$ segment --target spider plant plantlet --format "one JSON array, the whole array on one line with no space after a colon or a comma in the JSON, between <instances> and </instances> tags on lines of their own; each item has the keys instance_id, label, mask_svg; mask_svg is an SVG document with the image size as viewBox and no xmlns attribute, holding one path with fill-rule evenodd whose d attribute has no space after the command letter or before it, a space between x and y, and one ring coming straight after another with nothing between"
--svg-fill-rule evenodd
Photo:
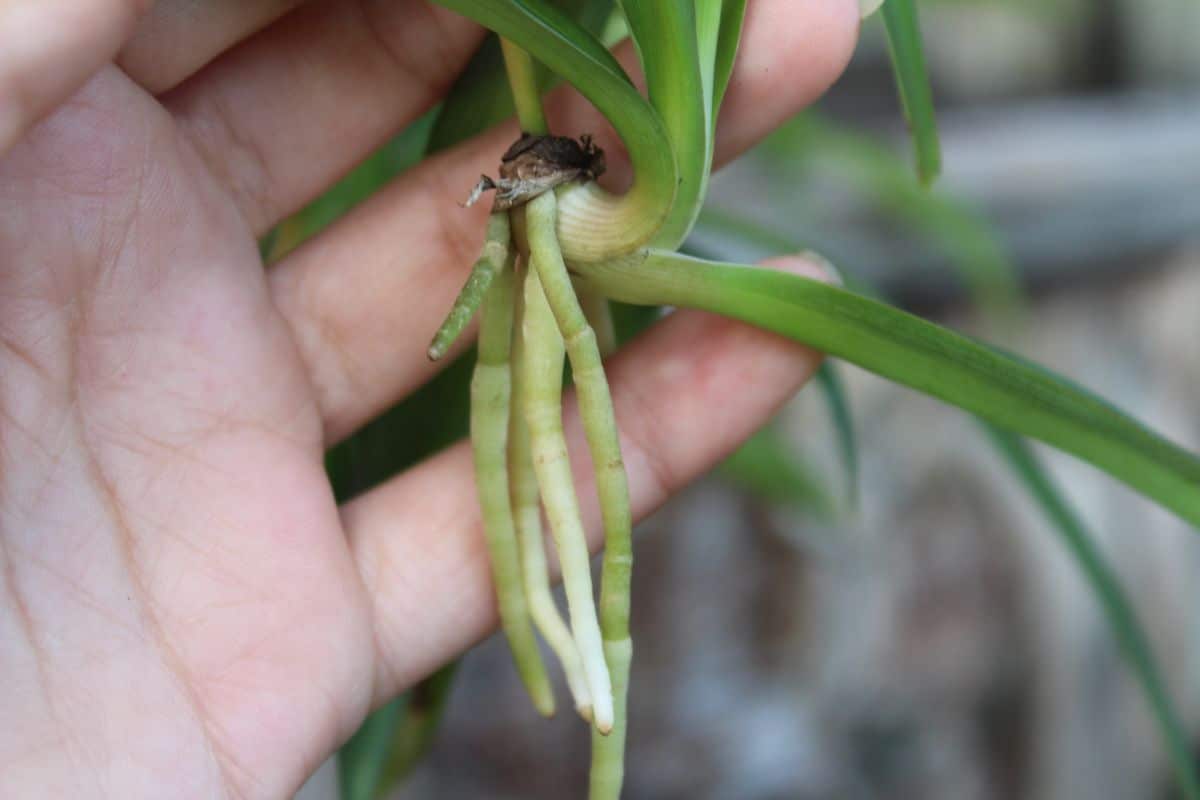
<instances>
[{"instance_id":1,"label":"spider plant plantlet","mask_svg":"<svg viewBox=\"0 0 1200 800\"><path fill-rule=\"evenodd\" d=\"M624 195L611 195L590 180L572 180L531 193L511 209L495 207L484 254L437 348L443 352L481 297L486 297L472 412L477 475L503 621L518 667L538 705L541 681L532 663L527 604L565 667L578 706L590 699L594 724L591 800L619 798L623 775L626 697L632 647L628 632L631 558L629 500L610 394L592 321L604 322L602 297L633 303L697 308L723 314L792 338L963 409L1009 431L1038 438L1105 470L1192 523L1200 525L1200 459L1050 371L857 293L803 277L743 265L706 262L673 252L696 220L707 184L716 118L737 51L745 3L737 0L623 0L620 4L646 76L649 97L643 97L604 45L548 0L437 0L502 36L508 77L523 131L546 134L530 56L573 85L612 123L628 151L635 181ZM569 355L606 532L599 617L594 604L586 546L563 433L561 398L564 355ZM938 151L923 66L912 59L919 50L913 0L886 0L884 10L906 112L914 124L920 175L930 180L938 169ZM575 650L565 645L556 610L548 605L530 461L561 559ZM520 364L513 371L511 338L515 316ZM515 269L498 255L516 249L523 263ZM524 304L517 303L512 287L520 273ZM507 234L497 217L506 212L512 224ZM524 415L509 407L516 396Z\"/></svg>"}]
</instances>

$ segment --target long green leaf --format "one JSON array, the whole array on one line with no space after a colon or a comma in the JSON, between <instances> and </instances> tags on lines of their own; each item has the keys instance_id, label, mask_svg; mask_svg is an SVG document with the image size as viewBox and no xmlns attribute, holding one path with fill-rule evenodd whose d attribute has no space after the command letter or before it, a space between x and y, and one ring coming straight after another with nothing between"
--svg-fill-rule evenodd
<instances>
[{"instance_id":1,"label":"long green leaf","mask_svg":"<svg viewBox=\"0 0 1200 800\"><path fill-rule=\"evenodd\" d=\"M707 187L713 164L715 135L718 115L731 74L740 38L746 0L695 0L697 41L704 116L706 126L704 162L705 169L700 187L697 207L692 212L689 228L695 224L707 193ZM683 241L680 236L672 245L677 246Z\"/></svg>"},{"instance_id":2,"label":"long green leaf","mask_svg":"<svg viewBox=\"0 0 1200 800\"><path fill-rule=\"evenodd\" d=\"M847 395L837 366L832 360L826 359L822 364L815 377L826 403L837 439L838 449L844 471L847 497L851 508L858 505L859 467L856 431Z\"/></svg>"},{"instance_id":3,"label":"long green leaf","mask_svg":"<svg viewBox=\"0 0 1200 800\"><path fill-rule=\"evenodd\" d=\"M931 183L941 171L941 152L936 123L932 93L922 45L917 13L914 0L887 0L881 9L902 107L913 136L918 176L925 185Z\"/></svg>"},{"instance_id":4,"label":"long green leaf","mask_svg":"<svg viewBox=\"0 0 1200 800\"><path fill-rule=\"evenodd\" d=\"M695 0L695 18L698 64L703 97L704 116L711 128L715 124L715 87L722 18L724 7L724 0Z\"/></svg>"},{"instance_id":5,"label":"long green leaf","mask_svg":"<svg viewBox=\"0 0 1200 800\"><path fill-rule=\"evenodd\" d=\"M263 247L264 259L269 262L277 261L300 244L320 232L382 186L395 175L418 162L424 153L433 123L433 114L429 113L420 118L366 159L340 181L303 209L278 225L267 237L269 245Z\"/></svg>"},{"instance_id":6,"label":"long green leaf","mask_svg":"<svg viewBox=\"0 0 1200 800\"><path fill-rule=\"evenodd\" d=\"M622 301L694 307L729 316L794 339L967 410L1004 427L1038 438L1101 468L1195 524L1200 524L1200 459L1154 433L1106 403L1049 372L902 311L815 280L777 271L706 262L673 253L651 251L619 261L572 265L590 287Z\"/></svg>"},{"instance_id":7,"label":"long green leaf","mask_svg":"<svg viewBox=\"0 0 1200 800\"><path fill-rule=\"evenodd\" d=\"M742 32L746 4L746 0L723 0L720 33L716 54L713 84L713 124L715 125L733 70Z\"/></svg>"},{"instance_id":8,"label":"long green leaf","mask_svg":"<svg viewBox=\"0 0 1200 800\"><path fill-rule=\"evenodd\" d=\"M1200 800L1200 781L1186 730L1176 714L1147 636L1115 573L1097 546L1094 537L1065 499L1030 447L1022 438L985 422L984 427L991 441L1033 497L1080 567L1101 607L1126 660L1140 683L1168 751L1180 790L1188 800Z\"/></svg>"},{"instance_id":9,"label":"long green leaf","mask_svg":"<svg viewBox=\"0 0 1200 800\"><path fill-rule=\"evenodd\" d=\"M646 79L649 100L663 120L676 161L679 182L673 206L655 241L661 246L672 249L678 246L686 237L704 200L711 155L711 127L705 113L712 104L706 101L698 44L695 0L621 0L632 38L636 46Z\"/></svg>"},{"instance_id":10,"label":"long green leaf","mask_svg":"<svg viewBox=\"0 0 1200 800\"><path fill-rule=\"evenodd\" d=\"M705 115L709 122L710 129L715 130L718 115L732 72L740 41L746 4L745 0L696 0L696 19L699 61L705 97Z\"/></svg>"}]
</instances>

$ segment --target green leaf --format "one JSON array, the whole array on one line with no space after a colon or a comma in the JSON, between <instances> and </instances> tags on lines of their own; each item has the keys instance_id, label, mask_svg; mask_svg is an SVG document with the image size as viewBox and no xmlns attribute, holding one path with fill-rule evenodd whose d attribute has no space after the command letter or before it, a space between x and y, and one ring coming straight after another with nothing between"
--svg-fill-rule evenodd
<instances>
[{"instance_id":1,"label":"green leaf","mask_svg":"<svg viewBox=\"0 0 1200 800\"><path fill-rule=\"evenodd\" d=\"M393 732L389 750L383 754L384 770L379 784L380 790L376 797L382 797L407 777L428 752L444 715L451 693L459 662L453 662L422 681L407 694L407 703L404 714Z\"/></svg>"},{"instance_id":2,"label":"green leaf","mask_svg":"<svg viewBox=\"0 0 1200 800\"><path fill-rule=\"evenodd\" d=\"M843 465L846 488L846 496L852 509L858 505L859 467L856 431L848 398L837 366L831 359L826 359L816 373L815 380L825 400L836 436L839 454Z\"/></svg>"},{"instance_id":3,"label":"green leaf","mask_svg":"<svg viewBox=\"0 0 1200 800\"><path fill-rule=\"evenodd\" d=\"M620 0L646 77L649 100L663 120L678 169L678 188L670 214L654 240L660 245L673 249L686 237L704 200L711 157L711 126L706 115L711 106L702 78L698 40L695 0ZM715 59L715 39L711 57Z\"/></svg>"},{"instance_id":4,"label":"green leaf","mask_svg":"<svg viewBox=\"0 0 1200 800\"><path fill-rule=\"evenodd\" d=\"M401 696L372 714L340 750L338 756L338 773L342 800L377 800L388 761L388 755L407 707L407 696Z\"/></svg>"},{"instance_id":5,"label":"green leaf","mask_svg":"<svg viewBox=\"0 0 1200 800\"><path fill-rule=\"evenodd\" d=\"M717 103L715 87L723 8L723 0L695 0L695 14L697 53L703 102L703 115L710 132L706 162L711 168L712 154L712 137L711 132L715 130Z\"/></svg>"},{"instance_id":6,"label":"green leaf","mask_svg":"<svg viewBox=\"0 0 1200 800\"><path fill-rule=\"evenodd\" d=\"M514 112L512 97L508 89L499 39L494 35L489 35L460 75L442 104L431 136L431 144L461 139L459 132L466 130L477 132L513 116ZM442 147L431 146L430 152L435 152Z\"/></svg>"},{"instance_id":7,"label":"green leaf","mask_svg":"<svg viewBox=\"0 0 1200 800\"><path fill-rule=\"evenodd\" d=\"M923 51L917 13L914 0L886 0L881 11L886 30L892 62L902 106L913 136L918 176L924 184L930 184L941 171L941 154L931 88Z\"/></svg>"},{"instance_id":8,"label":"green leaf","mask_svg":"<svg viewBox=\"0 0 1200 800\"><path fill-rule=\"evenodd\" d=\"M732 70L739 43L746 0L696 0L695 7L697 39L697 51L703 100L703 115L706 127L705 135L704 170L699 188L699 195L690 214L689 225L683 236L667 243L677 247L697 220L707 192L707 187L713 164L715 134L718 115Z\"/></svg>"},{"instance_id":9,"label":"green leaf","mask_svg":"<svg viewBox=\"0 0 1200 800\"><path fill-rule=\"evenodd\" d=\"M1147 636L1115 573L1097 546L1093 536L1063 496L1032 450L1022 438L985 422L984 427L991 441L1037 503L1078 564L1098 601L1127 662L1140 683L1169 754L1180 790L1188 800L1200 800L1200 783L1187 732L1176 714Z\"/></svg>"},{"instance_id":10,"label":"green leaf","mask_svg":"<svg viewBox=\"0 0 1200 800\"><path fill-rule=\"evenodd\" d=\"M758 497L769 502L789 505L810 513L823 523L835 518L838 505L813 466L806 462L801 454L786 442L776 426L771 424L758 431L721 465L720 471L722 475Z\"/></svg>"},{"instance_id":11,"label":"green leaf","mask_svg":"<svg viewBox=\"0 0 1200 800\"><path fill-rule=\"evenodd\" d=\"M411 690L371 714L338 753L338 768L341 800L379 800L408 775L427 752L446 708L457 669L457 661L445 667L419 683Z\"/></svg>"},{"instance_id":12,"label":"green leaf","mask_svg":"<svg viewBox=\"0 0 1200 800\"><path fill-rule=\"evenodd\" d=\"M740 41L745 9L745 0L696 0L696 20L699 60L705 103L705 115L710 127L710 133L715 130L716 121L733 68Z\"/></svg>"},{"instance_id":13,"label":"green leaf","mask_svg":"<svg viewBox=\"0 0 1200 800\"><path fill-rule=\"evenodd\" d=\"M1021 312L1022 298L1016 269L985 219L961 201L937 191L926 190L915 181L911 172L894 151L876 138L808 111L795 118L773 135L765 145L768 152L791 163L801 158L810 160L848 180L855 189L878 206L881 211L940 248L949 257L951 266L960 274L973 299L994 319L1008 323L1015 322Z\"/></svg>"},{"instance_id":14,"label":"green leaf","mask_svg":"<svg viewBox=\"0 0 1200 800\"><path fill-rule=\"evenodd\" d=\"M320 232L369 196L401 172L418 162L424 154L435 114L429 113L412 123L404 131L368 157L340 181L306 207L278 225L264 240L263 251L265 259L270 262L277 261L300 244Z\"/></svg>"},{"instance_id":15,"label":"green leaf","mask_svg":"<svg viewBox=\"0 0 1200 800\"><path fill-rule=\"evenodd\" d=\"M729 316L783 335L969 411L1002 426L1045 441L1103 469L1194 524L1200 524L1200 460L1109 405L1054 374L897 309L821 282L791 274L737 265L706 262L673 253L650 251L617 261L572 265L587 285L621 301L694 307Z\"/></svg>"},{"instance_id":16,"label":"green leaf","mask_svg":"<svg viewBox=\"0 0 1200 800\"><path fill-rule=\"evenodd\" d=\"M508 86L498 37L493 34L487 37L449 92L442 105L433 129L431 152L435 152L450 142L461 141L514 115L512 99ZM557 4L586 30L599 35L613 12L615 0L565 0ZM539 65L538 84L544 93L558 82L557 76Z\"/></svg>"},{"instance_id":17,"label":"green leaf","mask_svg":"<svg viewBox=\"0 0 1200 800\"><path fill-rule=\"evenodd\" d=\"M745 14L746 0L723 0L719 41L717 45L714 71L713 86L712 118L714 127L730 80L739 46Z\"/></svg>"}]
</instances>

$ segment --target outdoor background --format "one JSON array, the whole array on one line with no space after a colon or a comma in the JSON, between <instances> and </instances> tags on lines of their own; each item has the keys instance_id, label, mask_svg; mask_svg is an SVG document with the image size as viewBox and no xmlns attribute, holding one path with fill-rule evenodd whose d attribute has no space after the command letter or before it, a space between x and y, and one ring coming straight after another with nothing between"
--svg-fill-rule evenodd
<instances>
[{"instance_id":1,"label":"outdoor background","mask_svg":"<svg viewBox=\"0 0 1200 800\"><path fill-rule=\"evenodd\" d=\"M1003 798L1158 800L1174 796L1163 748L1099 609L1061 543L970 417L840 364L858 432L859 483L855 507L827 407L816 390L804 390L742 459L699 483L638 529L634 591L634 642L627 798L721 800L841 799L999 800ZM906 307L1027 356L1068 375L1190 449L1200 449L1200 7L1196 0L926 0L921 7L943 138L946 169L930 200L915 187L880 28L869 24L852 67L821 106L714 179L711 204L689 247L694 252L744 261L809 246L828 255L847 276ZM395 796L399 800L581 797L587 780L588 732L567 714L543 723L525 698L502 640L496 637L464 659L431 753ZM1183 524L1089 467L1043 450L1066 495L1098 536L1146 623L1180 712L1194 732L1200 728L1200 540ZM326 774L309 789L320 797Z\"/></svg>"}]
</instances>

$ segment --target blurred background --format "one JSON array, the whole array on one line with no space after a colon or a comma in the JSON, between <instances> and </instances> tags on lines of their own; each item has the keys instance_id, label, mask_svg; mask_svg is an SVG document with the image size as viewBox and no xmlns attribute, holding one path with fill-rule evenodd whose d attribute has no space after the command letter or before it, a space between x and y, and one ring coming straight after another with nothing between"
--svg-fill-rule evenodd
<instances>
[{"instance_id":1,"label":"blurred background","mask_svg":"<svg viewBox=\"0 0 1200 800\"><path fill-rule=\"evenodd\" d=\"M1165 749L1101 608L1059 535L974 419L839 363L836 368L854 430L832 415L829 386L807 388L743 452L638 528L627 798L737 800L1088 798L1154 800L1176 797ZM1045 364L1078 381L1191 450L1200 445L1200 1L1179 0L921 0L923 29L939 112L946 167L932 194L915 183L880 24L868 23L852 68L820 105L714 179L709 207L687 248L698 255L742 261L811 246L837 263L849 284ZM587 782L588 732L566 713L550 723L538 720L520 687L503 641L495 637L465 657L454 674L408 700L411 708L434 707L448 685L442 724L421 730L430 750L391 797L400 800L581 797ZM1200 730L1200 550L1193 530L1088 466L1038 449L1063 493L1115 568L1149 634L1177 712L1194 735Z\"/></svg>"}]
</instances>

